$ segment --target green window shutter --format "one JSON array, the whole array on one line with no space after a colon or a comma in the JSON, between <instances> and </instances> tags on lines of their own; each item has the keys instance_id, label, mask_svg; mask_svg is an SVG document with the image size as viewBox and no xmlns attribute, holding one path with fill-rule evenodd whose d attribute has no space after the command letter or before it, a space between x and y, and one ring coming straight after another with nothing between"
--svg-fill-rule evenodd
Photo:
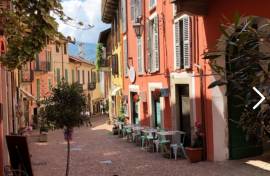
<instances>
[{"instance_id":1,"label":"green window shutter","mask_svg":"<svg viewBox=\"0 0 270 176\"><path fill-rule=\"evenodd\" d=\"M189 68L191 67L191 63L190 48L190 18L189 16L185 16L183 19L183 54L184 68Z\"/></svg>"},{"instance_id":2,"label":"green window shutter","mask_svg":"<svg viewBox=\"0 0 270 176\"><path fill-rule=\"evenodd\" d=\"M136 17L135 16L135 0L130 0L130 6L131 10L130 8L131 15L131 19L134 23Z\"/></svg>"},{"instance_id":3,"label":"green window shutter","mask_svg":"<svg viewBox=\"0 0 270 176\"><path fill-rule=\"evenodd\" d=\"M80 70L78 70L77 73L77 82L80 83Z\"/></svg>"},{"instance_id":4,"label":"green window shutter","mask_svg":"<svg viewBox=\"0 0 270 176\"><path fill-rule=\"evenodd\" d=\"M68 83L68 71L69 70L65 69L65 79Z\"/></svg>"},{"instance_id":5,"label":"green window shutter","mask_svg":"<svg viewBox=\"0 0 270 176\"><path fill-rule=\"evenodd\" d=\"M40 79L38 79L36 80L36 84L37 88L36 86L37 95L36 95L38 100L39 98L40 100Z\"/></svg>"},{"instance_id":6,"label":"green window shutter","mask_svg":"<svg viewBox=\"0 0 270 176\"><path fill-rule=\"evenodd\" d=\"M72 70L72 83L76 82L75 81L75 72L73 68Z\"/></svg>"},{"instance_id":7,"label":"green window shutter","mask_svg":"<svg viewBox=\"0 0 270 176\"><path fill-rule=\"evenodd\" d=\"M60 68L57 68L56 70L57 74L56 72L57 78L57 84L60 84L61 80L60 72Z\"/></svg>"},{"instance_id":8,"label":"green window shutter","mask_svg":"<svg viewBox=\"0 0 270 176\"><path fill-rule=\"evenodd\" d=\"M121 4L122 16L122 32L125 33L126 31L127 22L126 18L127 20L126 9L126 0L121 0Z\"/></svg>"},{"instance_id":9,"label":"green window shutter","mask_svg":"<svg viewBox=\"0 0 270 176\"><path fill-rule=\"evenodd\" d=\"M151 62L152 58L151 60L152 54L152 30L151 23L150 21L146 21L146 30L148 35L147 36L147 72L151 72L151 64L152 60Z\"/></svg>"},{"instance_id":10,"label":"green window shutter","mask_svg":"<svg viewBox=\"0 0 270 176\"><path fill-rule=\"evenodd\" d=\"M153 56L153 69L152 71L154 72L159 71L160 64L159 57L159 30L158 17L157 15L154 19L153 32L153 46L154 44L153 53L154 51Z\"/></svg>"},{"instance_id":11,"label":"green window shutter","mask_svg":"<svg viewBox=\"0 0 270 176\"><path fill-rule=\"evenodd\" d=\"M180 37L180 21L177 21L175 24L175 37L174 35L175 39L175 59L176 69L180 69L181 67L181 52Z\"/></svg>"},{"instance_id":12,"label":"green window shutter","mask_svg":"<svg viewBox=\"0 0 270 176\"><path fill-rule=\"evenodd\" d=\"M51 90L52 88L52 86L51 79L48 79L48 89Z\"/></svg>"},{"instance_id":13,"label":"green window shutter","mask_svg":"<svg viewBox=\"0 0 270 176\"><path fill-rule=\"evenodd\" d=\"M142 46L142 38L137 38L137 51L138 65L138 74L143 74L144 70L143 57L142 49L143 51Z\"/></svg>"},{"instance_id":14,"label":"green window shutter","mask_svg":"<svg viewBox=\"0 0 270 176\"><path fill-rule=\"evenodd\" d=\"M125 76L128 76L128 69L129 71L128 64L128 53L127 49L128 51L127 43L127 39L124 39L124 47L123 45L124 53L123 51L124 55L124 66L125 72L124 70Z\"/></svg>"},{"instance_id":15,"label":"green window shutter","mask_svg":"<svg viewBox=\"0 0 270 176\"><path fill-rule=\"evenodd\" d=\"M82 79L84 85L85 83L85 73L83 69L82 74Z\"/></svg>"},{"instance_id":16,"label":"green window shutter","mask_svg":"<svg viewBox=\"0 0 270 176\"><path fill-rule=\"evenodd\" d=\"M137 0L137 12L136 17L139 18L137 17L142 17L142 0Z\"/></svg>"}]
</instances>

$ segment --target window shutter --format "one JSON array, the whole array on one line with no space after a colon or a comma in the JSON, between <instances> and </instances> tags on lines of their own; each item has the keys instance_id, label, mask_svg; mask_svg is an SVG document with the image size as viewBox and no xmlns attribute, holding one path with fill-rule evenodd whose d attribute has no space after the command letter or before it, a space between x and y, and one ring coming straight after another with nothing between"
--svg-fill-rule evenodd
<instances>
[{"instance_id":1,"label":"window shutter","mask_svg":"<svg viewBox=\"0 0 270 176\"><path fill-rule=\"evenodd\" d=\"M137 17L142 16L142 0L137 0Z\"/></svg>"},{"instance_id":2,"label":"window shutter","mask_svg":"<svg viewBox=\"0 0 270 176\"><path fill-rule=\"evenodd\" d=\"M127 56L128 58L127 47L127 39L124 39L124 44L123 48L124 50L123 55L124 53L124 66L125 72L124 70L125 76L128 76L128 62L127 58L128 60Z\"/></svg>"},{"instance_id":3,"label":"window shutter","mask_svg":"<svg viewBox=\"0 0 270 176\"><path fill-rule=\"evenodd\" d=\"M126 0L122 0L121 4L122 8L122 32L125 33L126 31Z\"/></svg>"},{"instance_id":4,"label":"window shutter","mask_svg":"<svg viewBox=\"0 0 270 176\"><path fill-rule=\"evenodd\" d=\"M181 67L181 52L180 37L180 21L177 21L175 24L175 59L176 69L180 69Z\"/></svg>"},{"instance_id":5,"label":"window shutter","mask_svg":"<svg viewBox=\"0 0 270 176\"><path fill-rule=\"evenodd\" d=\"M142 40L143 39L139 38L137 40L137 48L138 62L138 72L139 74L143 74L143 67L142 52Z\"/></svg>"},{"instance_id":6,"label":"window shutter","mask_svg":"<svg viewBox=\"0 0 270 176\"><path fill-rule=\"evenodd\" d=\"M119 68L118 59L118 55L115 55L115 63L116 75L120 74L119 73Z\"/></svg>"},{"instance_id":7,"label":"window shutter","mask_svg":"<svg viewBox=\"0 0 270 176\"><path fill-rule=\"evenodd\" d=\"M131 16L131 20L134 21L135 21L135 17L136 19L135 14L135 0L130 0Z\"/></svg>"},{"instance_id":8,"label":"window shutter","mask_svg":"<svg viewBox=\"0 0 270 176\"><path fill-rule=\"evenodd\" d=\"M191 67L190 52L190 18L187 16L186 15L183 19L183 53L184 59L183 57L184 64L184 68L189 68Z\"/></svg>"},{"instance_id":9,"label":"window shutter","mask_svg":"<svg viewBox=\"0 0 270 176\"><path fill-rule=\"evenodd\" d=\"M158 71L159 71L159 66L160 68L159 61L159 38L158 34L159 32L158 21L158 17L157 15L154 19L153 28L153 46L154 44L153 53L153 70L152 70L153 72Z\"/></svg>"},{"instance_id":10,"label":"window shutter","mask_svg":"<svg viewBox=\"0 0 270 176\"><path fill-rule=\"evenodd\" d=\"M151 41L153 40L151 40L152 36L152 32L151 28L150 21L146 21L146 30L148 35L147 36L147 52L148 50L147 55L147 72L151 72L151 65L152 65L151 61L152 45Z\"/></svg>"}]
</instances>

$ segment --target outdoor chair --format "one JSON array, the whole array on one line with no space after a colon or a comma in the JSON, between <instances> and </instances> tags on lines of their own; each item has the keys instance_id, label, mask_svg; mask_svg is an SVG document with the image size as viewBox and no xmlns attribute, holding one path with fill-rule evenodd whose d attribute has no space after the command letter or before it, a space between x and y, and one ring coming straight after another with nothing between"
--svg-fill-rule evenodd
<instances>
[{"instance_id":1,"label":"outdoor chair","mask_svg":"<svg viewBox=\"0 0 270 176\"><path fill-rule=\"evenodd\" d=\"M134 132L133 130L132 137L133 143L134 141L137 145L139 139L140 139L141 134L140 130L135 130Z\"/></svg>"},{"instance_id":2,"label":"outdoor chair","mask_svg":"<svg viewBox=\"0 0 270 176\"><path fill-rule=\"evenodd\" d=\"M157 135L157 136L153 141L154 145L155 143L156 152L159 152L159 145L162 144L160 145L171 142L165 139L167 138L165 136ZM165 130L164 129L160 129L159 132L164 132ZM154 148L153 149L154 151Z\"/></svg>"},{"instance_id":3,"label":"outdoor chair","mask_svg":"<svg viewBox=\"0 0 270 176\"><path fill-rule=\"evenodd\" d=\"M172 142L173 142L170 146L171 151L170 152L170 158L172 158L172 152L175 158L175 160L177 160L177 156L178 150L179 148L182 153L185 159L186 157L187 159L186 154L184 147L185 137L186 133L182 131L179 131L175 133L172 137Z\"/></svg>"},{"instance_id":4,"label":"outdoor chair","mask_svg":"<svg viewBox=\"0 0 270 176\"><path fill-rule=\"evenodd\" d=\"M125 127L125 133L127 137L127 141L131 141L129 140L132 139L132 131L131 127L127 127L126 129Z\"/></svg>"}]
</instances>

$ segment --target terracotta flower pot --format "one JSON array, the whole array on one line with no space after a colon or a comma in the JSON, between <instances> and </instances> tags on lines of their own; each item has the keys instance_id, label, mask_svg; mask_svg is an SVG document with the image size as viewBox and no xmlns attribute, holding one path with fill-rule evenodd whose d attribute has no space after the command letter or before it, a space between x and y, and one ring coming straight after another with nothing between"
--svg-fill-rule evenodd
<instances>
[{"instance_id":1,"label":"terracotta flower pot","mask_svg":"<svg viewBox=\"0 0 270 176\"><path fill-rule=\"evenodd\" d=\"M193 163L197 162L202 161L202 150L203 150L202 148L198 148L186 147L185 150L187 155L190 162Z\"/></svg>"}]
</instances>

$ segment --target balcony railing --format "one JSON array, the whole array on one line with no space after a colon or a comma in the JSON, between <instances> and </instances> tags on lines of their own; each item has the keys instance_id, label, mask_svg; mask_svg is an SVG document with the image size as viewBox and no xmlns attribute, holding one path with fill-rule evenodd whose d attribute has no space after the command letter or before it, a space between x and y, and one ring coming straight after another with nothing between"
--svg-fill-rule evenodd
<instances>
[{"instance_id":1,"label":"balcony railing","mask_svg":"<svg viewBox=\"0 0 270 176\"><path fill-rule=\"evenodd\" d=\"M33 81L34 77L33 70L22 70L20 71L21 75L21 82L24 83L29 83Z\"/></svg>"},{"instance_id":2,"label":"balcony railing","mask_svg":"<svg viewBox=\"0 0 270 176\"><path fill-rule=\"evenodd\" d=\"M110 60L106 59L101 59L100 62L100 67L110 67Z\"/></svg>"},{"instance_id":3,"label":"balcony railing","mask_svg":"<svg viewBox=\"0 0 270 176\"><path fill-rule=\"evenodd\" d=\"M51 71L51 63L47 61L38 61L40 62L35 62L35 71L42 72L46 72Z\"/></svg>"},{"instance_id":4,"label":"balcony railing","mask_svg":"<svg viewBox=\"0 0 270 176\"><path fill-rule=\"evenodd\" d=\"M88 84L88 90L92 90L91 91L96 89L96 82L91 82L89 83Z\"/></svg>"}]
</instances>

